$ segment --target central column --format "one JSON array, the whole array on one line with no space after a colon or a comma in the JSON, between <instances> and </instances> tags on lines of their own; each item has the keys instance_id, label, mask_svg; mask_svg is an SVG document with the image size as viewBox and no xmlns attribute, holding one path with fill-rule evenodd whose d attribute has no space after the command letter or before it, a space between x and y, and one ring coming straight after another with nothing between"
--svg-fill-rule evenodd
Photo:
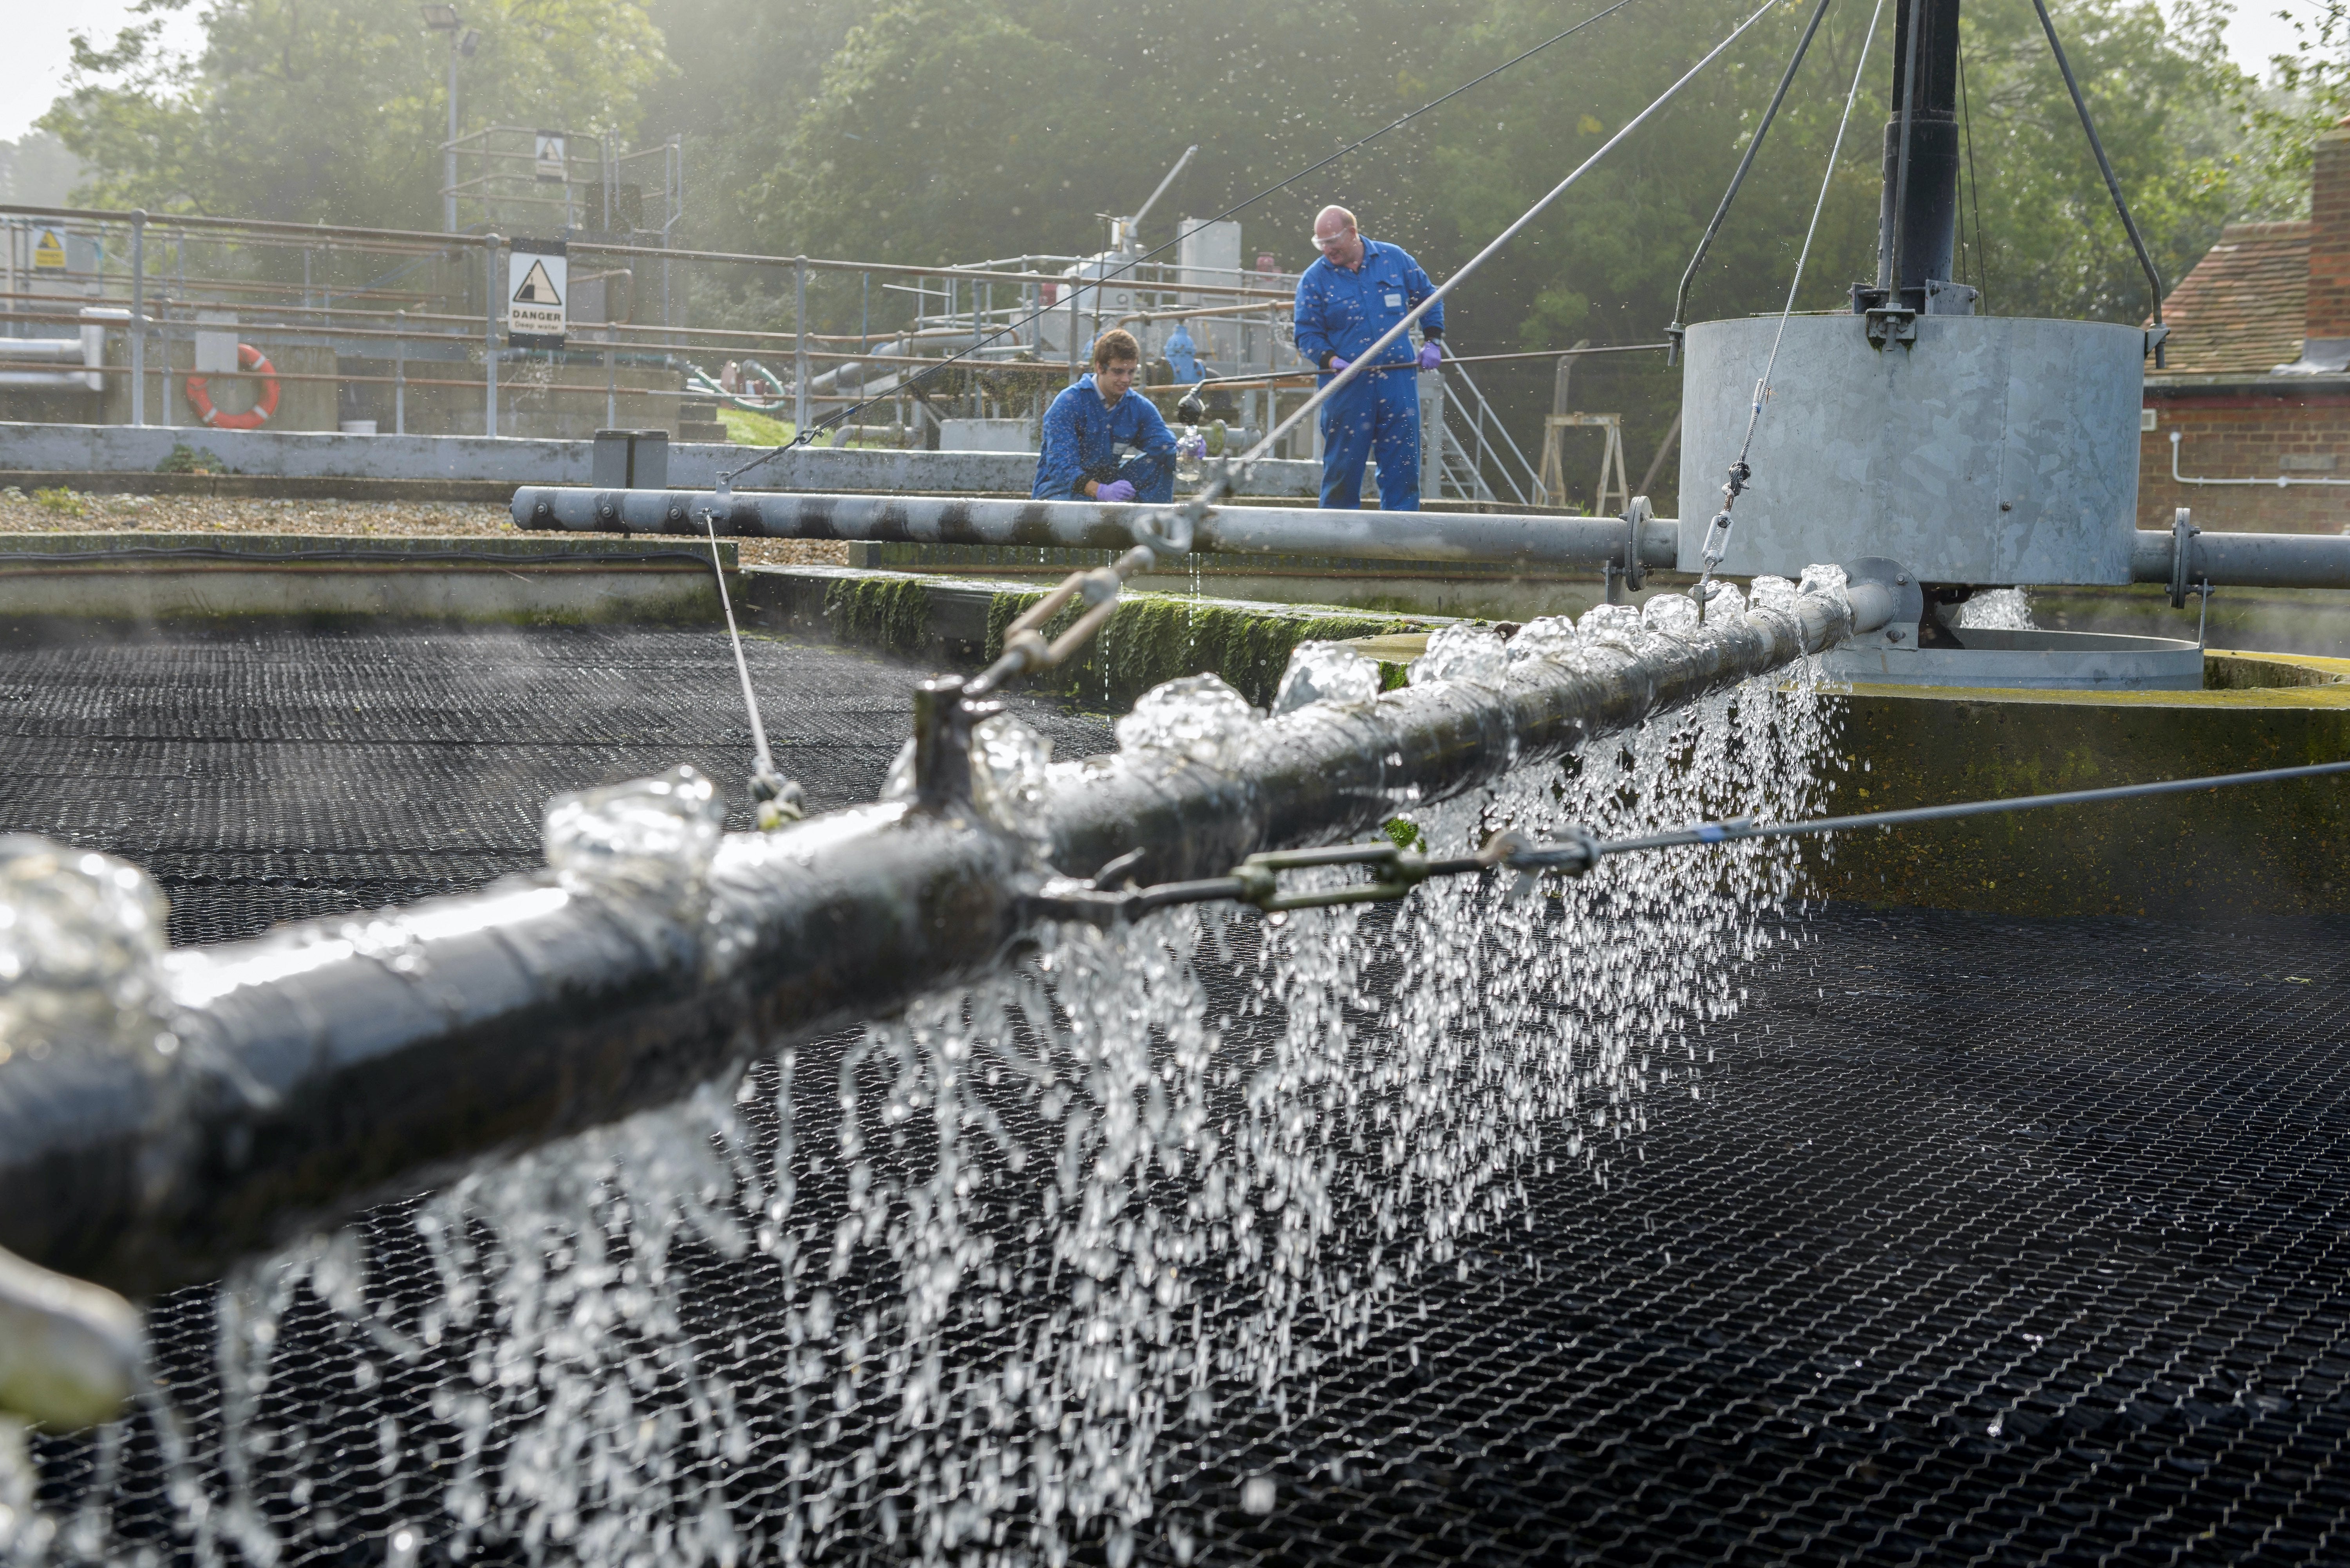
<instances>
[{"instance_id":1,"label":"central column","mask_svg":"<svg viewBox=\"0 0 2350 1568\"><path fill-rule=\"evenodd\" d=\"M1874 288L1856 290L1856 306L1899 306L1926 314L1971 314L1971 295L1958 294L1928 300L1928 281L1946 282L1951 278L1958 221L1961 130L1957 118L1960 0L1899 0L1893 53L1892 116L1885 127L1877 269ZM1909 109L1906 187L1902 176L1903 109ZM1913 26L1916 30L1914 84L1910 70Z\"/></svg>"}]
</instances>

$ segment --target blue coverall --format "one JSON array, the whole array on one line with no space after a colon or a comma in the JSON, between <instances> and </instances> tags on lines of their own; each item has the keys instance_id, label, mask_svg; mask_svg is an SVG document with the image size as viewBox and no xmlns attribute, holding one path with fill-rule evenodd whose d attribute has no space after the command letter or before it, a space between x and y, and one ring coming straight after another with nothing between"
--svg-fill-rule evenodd
<instances>
[{"instance_id":1,"label":"blue coverall","mask_svg":"<svg viewBox=\"0 0 2350 1568\"><path fill-rule=\"evenodd\" d=\"M1182 325L1179 323L1166 343L1164 354L1178 381L1193 384L1202 379L1202 369L1196 357L1196 346Z\"/></svg>"},{"instance_id":2,"label":"blue coverall","mask_svg":"<svg viewBox=\"0 0 2350 1568\"><path fill-rule=\"evenodd\" d=\"M1137 501L1166 503L1172 498L1175 439L1151 401L1138 391L1128 390L1113 408L1105 404L1089 372L1056 396L1045 416L1042 446L1031 496L1036 499L1088 500L1079 483L1088 479L1098 484L1123 479L1135 485ZM1140 450L1121 466L1115 451L1121 441Z\"/></svg>"},{"instance_id":3,"label":"blue coverall","mask_svg":"<svg viewBox=\"0 0 2350 1568\"><path fill-rule=\"evenodd\" d=\"M1326 508L1358 508L1365 462L1375 455L1382 510L1418 510L1420 428L1415 352L1405 334L1385 349L1375 363L1323 407L1321 418L1326 465L1320 504ZM1323 256L1305 270L1297 286L1295 311L1295 344L1302 357L1321 367L1333 356L1354 361L1434 288L1417 261L1399 246L1365 239L1362 265L1350 272ZM1434 341L1443 331L1443 308L1440 301L1419 322L1424 337Z\"/></svg>"}]
</instances>

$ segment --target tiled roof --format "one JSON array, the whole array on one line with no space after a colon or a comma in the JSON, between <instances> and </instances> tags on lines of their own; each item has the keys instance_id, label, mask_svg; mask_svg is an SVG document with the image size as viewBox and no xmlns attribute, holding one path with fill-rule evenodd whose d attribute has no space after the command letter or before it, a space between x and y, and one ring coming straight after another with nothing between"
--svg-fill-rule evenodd
<instances>
[{"instance_id":1,"label":"tiled roof","mask_svg":"<svg viewBox=\"0 0 2350 1568\"><path fill-rule=\"evenodd\" d=\"M2168 372L2178 374L2263 374L2301 356L2307 295L2310 223L2301 220L2228 224L2219 241L2175 286L2165 299L2165 321L2171 328L2166 356Z\"/></svg>"}]
</instances>

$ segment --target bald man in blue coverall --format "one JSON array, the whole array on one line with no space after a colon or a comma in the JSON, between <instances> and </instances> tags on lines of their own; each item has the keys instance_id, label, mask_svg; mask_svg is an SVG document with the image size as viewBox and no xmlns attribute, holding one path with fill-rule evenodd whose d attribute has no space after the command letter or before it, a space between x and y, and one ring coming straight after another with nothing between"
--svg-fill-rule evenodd
<instances>
[{"instance_id":1,"label":"bald man in blue coverall","mask_svg":"<svg viewBox=\"0 0 2350 1568\"><path fill-rule=\"evenodd\" d=\"M1417 374L1440 364L1444 310L1440 301L1419 322L1424 346L1415 354L1404 335L1324 406L1321 414L1326 464L1320 501L1323 508L1358 508L1366 459L1376 457L1381 509L1394 512L1419 508L1420 429ZM1317 215L1314 238L1322 256L1302 275L1295 308L1295 343L1301 356L1320 368L1325 385L1433 292L1433 285L1416 261L1399 247L1362 238L1352 213L1333 205Z\"/></svg>"}]
</instances>

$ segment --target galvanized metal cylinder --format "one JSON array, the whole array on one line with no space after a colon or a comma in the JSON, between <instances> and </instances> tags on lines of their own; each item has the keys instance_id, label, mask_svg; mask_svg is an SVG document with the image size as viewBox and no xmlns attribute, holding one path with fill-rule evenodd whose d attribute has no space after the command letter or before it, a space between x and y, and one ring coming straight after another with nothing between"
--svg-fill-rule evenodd
<instances>
[{"instance_id":1,"label":"galvanized metal cylinder","mask_svg":"<svg viewBox=\"0 0 2350 1568\"><path fill-rule=\"evenodd\" d=\"M1876 554L1904 562L1926 582L1981 585L2125 584L2132 579L2144 333L2139 327L2092 322L1922 316L1914 320L1915 343L1871 344L1864 317L1840 314L1789 318L1751 451L1752 481L1735 506L1723 573L1797 575L1807 564ZM1701 518L1718 508L1721 488L1748 430L1752 400L1781 325L1776 317L1701 323L1688 331L1680 484L1684 514ZM1698 571L1702 528L1683 531L1679 566Z\"/></svg>"}]
</instances>

